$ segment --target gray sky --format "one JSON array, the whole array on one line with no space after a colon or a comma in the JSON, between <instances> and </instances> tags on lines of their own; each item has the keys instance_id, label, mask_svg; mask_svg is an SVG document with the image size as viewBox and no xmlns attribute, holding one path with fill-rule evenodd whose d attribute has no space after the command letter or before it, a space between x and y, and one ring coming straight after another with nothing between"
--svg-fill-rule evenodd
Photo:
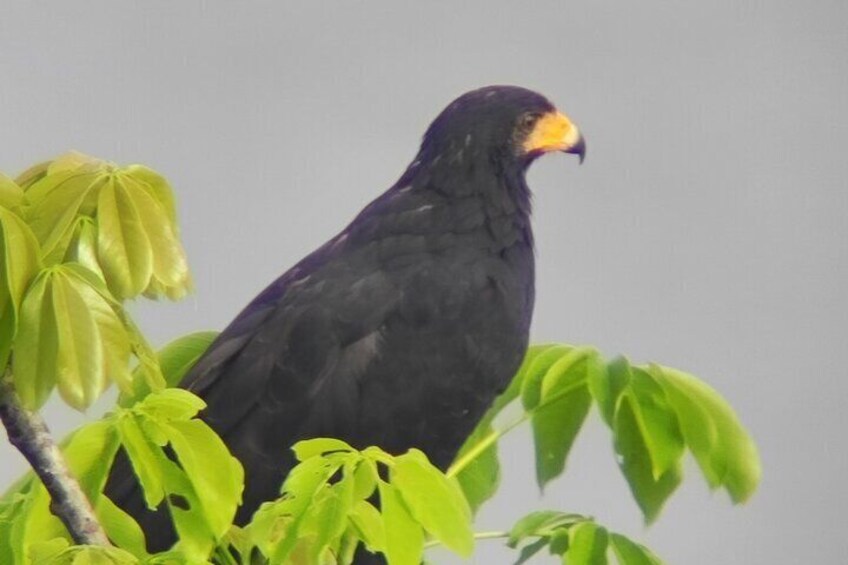
<instances>
[{"instance_id":1,"label":"gray sky","mask_svg":"<svg viewBox=\"0 0 848 565\"><path fill-rule=\"evenodd\" d=\"M222 327L269 281L340 229L362 206L393 182L410 159L427 124L446 103L466 90L492 83L513 83L540 90L572 116L586 134L589 151L584 167L565 155L542 159L531 171L538 250L538 290L533 340L586 343L642 361L655 360L690 371L707 380L730 400L759 443L765 467L762 488L746 507L732 507L724 494L710 495L694 465L657 524L645 529L614 462L608 434L595 417L579 439L566 474L541 496L533 485L529 438L519 433L508 442L506 488L480 517L481 529L504 529L520 513L542 506L592 514L602 523L646 542L671 564L848 562L845 414L848 301L848 125L848 8L843 1L561 2L392 2L236 3L188 2L6 2L0 24L0 169L13 175L32 163L72 148L118 162L143 162L169 177L179 197L184 238L197 282L197 294L180 304L140 302L133 311L156 344L191 330ZM0 441L0 489L24 469L21 457ZM47 416L58 435L86 418L51 402ZM511 554L492 542L482 546L476 563L507 563Z\"/></svg>"}]
</instances>

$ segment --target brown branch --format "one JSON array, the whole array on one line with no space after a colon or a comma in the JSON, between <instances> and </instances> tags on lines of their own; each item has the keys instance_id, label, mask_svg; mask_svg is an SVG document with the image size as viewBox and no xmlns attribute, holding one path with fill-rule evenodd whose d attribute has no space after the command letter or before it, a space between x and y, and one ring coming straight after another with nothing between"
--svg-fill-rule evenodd
<instances>
[{"instance_id":1,"label":"brown branch","mask_svg":"<svg viewBox=\"0 0 848 565\"><path fill-rule=\"evenodd\" d=\"M90 503L76 479L71 473L60 451L40 414L25 409L11 383L6 378L0 378L0 418L7 431L9 440L26 458L46 488L51 497L51 511L62 521L77 544L111 545L95 515Z\"/></svg>"}]
</instances>

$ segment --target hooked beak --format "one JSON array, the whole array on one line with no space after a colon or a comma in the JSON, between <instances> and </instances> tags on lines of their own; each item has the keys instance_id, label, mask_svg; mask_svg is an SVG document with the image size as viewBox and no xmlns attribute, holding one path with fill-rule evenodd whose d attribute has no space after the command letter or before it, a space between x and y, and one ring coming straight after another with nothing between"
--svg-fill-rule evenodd
<instances>
[{"instance_id":1,"label":"hooked beak","mask_svg":"<svg viewBox=\"0 0 848 565\"><path fill-rule=\"evenodd\" d=\"M583 136L578 131L578 137L576 141L568 148L563 150L564 152L579 155L579 164L582 164L585 158L586 150L585 140Z\"/></svg>"},{"instance_id":2,"label":"hooked beak","mask_svg":"<svg viewBox=\"0 0 848 565\"><path fill-rule=\"evenodd\" d=\"M579 130L565 114L553 110L540 118L524 142L523 148L527 154L534 155L554 151L560 151L578 155L580 164L584 161L586 150L585 140Z\"/></svg>"}]
</instances>

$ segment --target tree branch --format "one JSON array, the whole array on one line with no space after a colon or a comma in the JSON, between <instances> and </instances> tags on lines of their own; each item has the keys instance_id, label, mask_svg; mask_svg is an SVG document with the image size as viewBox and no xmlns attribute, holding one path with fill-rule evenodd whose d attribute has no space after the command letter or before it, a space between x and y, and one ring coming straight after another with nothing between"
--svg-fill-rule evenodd
<instances>
[{"instance_id":1,"label":"tree branch","mask_svg":"<svg viewBox=\"0 0 848 565\"><path fill-rule=\"evenodd\" d=\"M25 409L11 383L5 378L0 378L0 418L7 431L9 440L26 458L46 488L51 497L51 511L64 523L76 544L110 545L108 538L98 521L89 501L81 489L76 479L71 473L60 451L40 414Z\"/></svg>"}]
</instances>

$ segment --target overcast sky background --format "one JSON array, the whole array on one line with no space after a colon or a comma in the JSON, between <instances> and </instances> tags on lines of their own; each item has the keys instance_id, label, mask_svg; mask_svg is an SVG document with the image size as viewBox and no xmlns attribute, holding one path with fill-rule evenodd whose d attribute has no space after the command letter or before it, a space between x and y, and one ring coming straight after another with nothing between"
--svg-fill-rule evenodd
<instances>
[{"instance_id":1,"label":"overcast sky background","mask_svg":"<svg viewBox=\"0 0 848 565\"><path fill-rule=\"evenodd\" d=\"M121 163L142 162L166 174L174 186L198 292L181 304L140 302L133 312L157 345L194 329L220 329L267 283L343 227L359 209L393 182L413 155L426 125L453 97L478 86L506 82L540 90L572 116L586 134L589 155L581 168L571 155L539 160L530 173L538 248L538 297L532 339L594 344L610 355L620 353L689 370L708 381L730 400L759 443L764 464L763 486L747 506L733 507L724 493L711 495L690 460L685 483L654 526L646 529L614 462L608 432L594 415L570 456L568 473L540 496L534 485L529 435L518 433L507 442L505 488L480 516L480 529L502 529L523 512L542 507L589 513L611 528L643 540L670 564L848 563L848 460L845 405L848 302L848 5L843 1L572 2L489 2L113 2L4 2L0 24L0 168L9 175L72 148ZM47 407L47 418L58 435L99 413L81 416L53 401ZM25 469L21 456L0 440L0 491ZM507 563L513 555L495 542L483 542L475 563Z\"/></svg>"}]
</instances>

